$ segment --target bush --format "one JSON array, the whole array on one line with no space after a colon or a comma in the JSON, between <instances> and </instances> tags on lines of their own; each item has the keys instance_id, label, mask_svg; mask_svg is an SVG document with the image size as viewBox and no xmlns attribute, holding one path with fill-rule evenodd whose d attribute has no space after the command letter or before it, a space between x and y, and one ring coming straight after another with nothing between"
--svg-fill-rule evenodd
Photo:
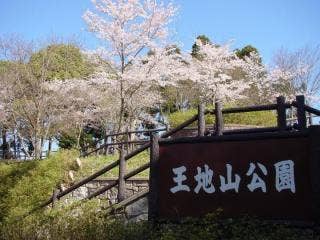
<instances>
[{"instance_id":1,"label":"bush","mask_svg":"<svg viewBox=\"0 0 320 240\"><path fill-rule=\"evenodd\" d=\"M151 224L145 221L137 222L129 222L125 221L120 217L114 217L104 214L104 208L96 201L88 201L80 206L76 205L69 207L61 207L57 209L48 210L42 215L33 215L14 225L3 224L0 228L1 239L5 240L10 239L20 240L25 239L52 239L95 240L101 240L105 239L112 240L156 239L167 240L193 239L198 240L213 240L217 239L232 240L240 240L244 239L249 240L308 240L315 239L316 235L312 229L307 230L295 229L283 224L272 224L252 218L245 217L234 220L220 220L218 214L210 214L203 218L199 219L188 218L178 223L167 222L163 222L156 224Z\"/></svg>"},{"instance_id":2,"label":"bush","mask_svg":"<svg viewBox=\"0 0 320 240\"><path fill-rule=\"evenodd\" d=\"M37 167L37 166L39 162L37 161L34 161L30 162L12 164L4 163L0 163L0 222L3 221L4 217L7 216L8 212L10 208L7 204L7 203L6 199L9 198L13 188L16 186L23 177L29 175L32 170Z\"/></svg>"},{"instance_id":3,"label":"bush","mask_svg":"<svg viewBox=\"0 0 320 240\"><path fill-rule=\"evenodd\" d=\"M58 137L58 139L59 143L58 141L59 148L66 149L70 149L75 148L77 144L77 140L76 137L74 137L70 135L63 133Z\"/></svg>"},{"instance_id":4,"label":"bush","mask_svg":"<svg viewBox=\"0 0 320 240\"><path fill-rule=\"evenodd\" d=\"M79 147L77 146L78 143L76 134L71 131L69 132L71 133L61 133L57 138L59 147L63 149L71 149ZM85 151L89 149L96 148L96 145L93 137L95 136L91 133L87 133L83 131L82 130L79 141L79 146L82 150L83 151Z\"/></svg>"}]
</instances>

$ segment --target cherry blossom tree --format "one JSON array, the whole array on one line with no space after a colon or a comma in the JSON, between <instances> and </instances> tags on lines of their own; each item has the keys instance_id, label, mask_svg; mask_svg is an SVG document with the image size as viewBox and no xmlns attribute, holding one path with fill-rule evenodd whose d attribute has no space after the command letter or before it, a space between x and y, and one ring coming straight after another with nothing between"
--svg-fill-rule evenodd
<instances>
[{"instance_id":1,"label":"cherry blossom tree","mask_svg":"<svg viewBox=\"0 0 320 240\"><path fill-rule=\"evenodd\" d=\"M247 61L239 58L234 51L230 50L230 43L219 45L213 43L197 40L197 55L201 57L194 57L186 62L189 62L188 71L190 79L196 83L200 90L200 101L205 101L209 102L214 101L222 101L226 102L237 100L240 98L244 97L244 90L248 89L256 81L258 64L251 58Z\"/></svg>"},{"instance_id":2,"label":"cherry blossom tree","mask_svg":"<svg viewBox=\"0 0 320 240\"><path fill-rule=\"evenodd\" d=\"M84 127L94 124L98 125L99 127L105 123L112 124L115 118L115 106L117 106L117 99L113 97L113 93L89 80L77 79L68 79L66 80L57 80L46 82L45 86L48 91L55 96L54 100L58 106L60 101L60 111L56 112L52 120L57 126L57 133L69 133L75 130L77 138L77 147L80 148L80 137L83 131ZM63 98L63 103L59 100Z\"/></svg>"},{"instance_id":3,"label":"cherry blossom tree","mask_svg":"<svg viewBox=\"0 0 320 240\"><path fill-rule=\"evenodd\" d=\"M119 89L123 89L124 93L123 95L124 111L126 117L125 122L121 127L131 128L135 125L147 119L150 119L146 112L162 103L161 93L158 88L169 84L174 85L179 79L186 78L185 65L181 56L170 47L165 48L158 48L153 50L152 53L145 56L136 57L122 75L122 81L117 81L113 78L110 78L110 73L102 69L99 71L92 77L91 82L103 88L114 97L113 109L121 109L121 100L114 98L119 96ZM116 113L118 120L120 114Z\"/></svg>"},{"instance_id":4,"label":"cherry blossom tree","mask_svg":"<svg viewBox=\"0 0 320 240\"><path fill-rule=\"evenodd\" d=\"M282 49L277 52L274 57L273 64L274 71L278 72L279 80L276 86L275 92L276 91L284 95L289 99L293 100L296 95L305 95L307 100L310 104L317 102L320 98L320 73L319 69L320 65L320 49L319 45L314 47L304 47L295 51L291 52L285 49Z\"/></svg>"},{"instance_id":5,"label":"cherry blossom tree","mask_svg":"<svg viewBox=\"0 0 320 240\"><path fill-rule=\"evenodd\" d=\"M35 158L40 158L43 145L46 139L57 134L58 130L67 125L67 121L78 122L78 119L85 118L88 111L84 111L79 114L79 110L83 109L84 104L89 105L94 103L90 99L86 102L82 101L78 101L80 96L87 96L86 100L94 95L94 91L90 89L80 81L75 82L70 80L65 84L60 80L62 87L54 89L55 81L50 82L48 79L48 72L51 68L52 59L52 55L48 54L44 54L38 62L38 70L36 74L33 67L30 63L31 56L38 51L39 47L33 42L27 42L17 36L6 38L0 38L0 56L5 59L7 64L0 72L0 94L1 92L0 106L2 110L0 115L3 128L16 135L24 153ZM81 92L76 89L74 85L81 87ZM65 92L72 87L73 91ZM74 116L72 119L66 116ZM76 120L75 116L79 117ZM32 146L31 148L26 145Z\"/></svg>"},{"instance_id":6,"label":"cherry blossom tree","mask_svg":"<svg viewBox=\"0 0 320 240\"><path fill-rule=\"evenodd\" d=\"M261 102L267 102L276 97L281 95L286 97L286 99L291 101L295 99L295 96L300 95L306 96L307 102L311 103L311 104L319 100L320 82L320 74L317 68L320 62L320 53L319 48L306 48L300 49L294 52L290 52L284 49L279 50L274 57L273 63L269 66L258 63L260 57L254 53L247 57L245 57L245 61L249 64L243 65L245 66L248 78L257 79L254 81L255 89Z\"/></svg>"},{"instance_id":7,"label":"cherry blossom tree","mask_svg":"<svg viewBox=\"0 0 320 240\"><path fill-rule=\"evenodd\" d=\"M274 85L278 82L280 77L284 77L284 75L280 73L277 69L271 69L267 66L262 63L260 55L255 52L251 52L248 56L244 56L243 60L246 62L242 66L242 68L245 73L244 80L251 82L250 87L246 90L244 92L251 104L263 104L267 102L272 102L278 94L274 89Z\"/></svg>"},{"instance_id":8,"label":"cherry blossom tree","mask_svg":"<svg viewBox=\"0 0 320 240\"><path fill-rule=\"evenodd\" d=\"M160 67L160 62L152 61L161 56L166 58L170 54L159 54L164 51L159 50L159 46L164 46L165 40L169 32L168 26L177 9L174 5L170 3L166 5L162 1L150 0L94 0L93 3L96 9L96 13L87 9L83 17L87 24L89 31L95 33L97 37L103 41L104 46L98 49L99 56L105 59L110 66L107 70L103 69L97 78L100 83L102 79L107 82L112 92L120 99L118 108L117 119L118 124L117 131L123 130L135 117L132 113L139 113L139 109L145 109L145 107L154 107L159 100L159 96L153 88L152 84L168 84L172 78L167 78L163 76L158 76L168 71L161 72L165 67ZM154 54L145 54L151 50ZM162 61L163 65L169 61Z\"/></svg>"}]
</instances>

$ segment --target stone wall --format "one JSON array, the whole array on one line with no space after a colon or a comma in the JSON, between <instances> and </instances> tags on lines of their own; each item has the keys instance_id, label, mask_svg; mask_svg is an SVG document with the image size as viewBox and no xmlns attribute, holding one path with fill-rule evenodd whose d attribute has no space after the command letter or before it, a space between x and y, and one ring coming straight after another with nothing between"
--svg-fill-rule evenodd
<instances>
[{"instance_id":1,"label":"stone wall","mask_svg":"<svg viewBox=\"0 0 320 240\"><path fill-rule=\"evenodd\" d=\"M65 198L66 203L76 200L80 200L85 198L96 191L103 187L114 183L117 180L114 178L107 178L109 179L94 180L82 186L75 190L71 193ZM149 184L148 183L148 179L144 178L134 178L126 181L126 192L127 196L130 196L144 189L148 188ZM118 190L117 187L115 187L102 194L97 198L103 199L107 199L109 203L109 204L113 204L117 202L117 194Z\"/></svg>"},{"instance_id":2,"label":"stone wall","mask_svg":"<svg viewBox=\"0 0 320 240\"><path fill-rule=\"evenodd\" d=\"M117 180L114 178L107 178L109 179L94 180L85 185L80 187L72 192L66 196L61 199L65 204L69 204L77 200L80 200L85 198L96 191L103 187L114 183ZM122 213L124 218L129 221L136 221L147 220L148 216L148 201L146 197L144 197L133 203L125 207L125 212ZM148 179L144 178L135 178L126 181L126 193L128 197L136 193L149 187L149 183ZM97 197L100 199L106 199L110 205L116 203L117 203L117 191L118 193L117 187L114 187Z\"/></svg>"},{"instance_id":3,"label":"stone wall","mask_svg":"<svg viewBox=\"0 0 320 240\"><path fill-rule=\"evenodd\" d=\"M135 222L148 219L148 201L147 197L144 197L133 203L125 207L125 216L128 221Z\"/></svg>"}]
</instances>

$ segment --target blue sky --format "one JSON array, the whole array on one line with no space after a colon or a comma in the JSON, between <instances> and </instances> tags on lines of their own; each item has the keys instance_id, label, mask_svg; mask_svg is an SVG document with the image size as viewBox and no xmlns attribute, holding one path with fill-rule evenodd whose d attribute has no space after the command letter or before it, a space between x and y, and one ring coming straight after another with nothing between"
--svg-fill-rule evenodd
<instances>
[{"instance_id":1,"label":"blue sky","mask_svg":"<svg viewBox=\"0 0 320 240\"><path fill-rule=\"evenodd\" d=\"M235 41L234 47L241 47L247 44L251 44L258 48L265 62L269 62L275 51L283 46L291 50L308 45L320 44L320 0L314 0L196 0L175 0L180 7L179 14L172 25L176 32L172 38L184 44L185 50L190 49L195 37L200 34L205 34L214 41L222 43L231 39ZM44 39L48 36L56 35L66 37L77 36L86 48L94 48L97 43L93 35L85 30L86 26L81 16L85 10L92 7L91 0L0 0L0 34L17 33L29 39Z\"/></svg>"}]
</instances>

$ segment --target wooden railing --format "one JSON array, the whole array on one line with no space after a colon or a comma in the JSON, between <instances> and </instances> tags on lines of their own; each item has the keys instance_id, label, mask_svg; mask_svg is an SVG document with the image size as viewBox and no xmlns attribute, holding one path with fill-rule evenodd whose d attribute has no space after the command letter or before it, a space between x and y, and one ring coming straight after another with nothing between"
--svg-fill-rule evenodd
<instances>
[{"instance_id":1,"label":"wooden railing","mask_svg":"<svg viewBox=\"0 0 320 240\"><path fill-rule=\"evenodd\" d=\"M158 133L163 131L167 131L167 126L166 128L152 129L141 130L127 131L118 133L114 133L108 134L102 139L97 140L94 145L98 144L100 141L104 140L104 143L99 146L99 147L92 150L88 152L82 153L81 152L81 157L85 157L90 155L94 153L98 153L100 150L104 150L104 155L108 155L108 148L114 146L126 146L128 150L133 148L131 146L135 145L137 146L142 145L150 141L148 140L132 140L132 135L135 134L147 134ZM120 136L125 139L129 139L126 141L112 141L114 137L118 137ZM108 141L111 140L110 142Z\"/></svg>"},{"instance_id":2,"label":"wooden railing","mask_svg":"<svg viewBox=\"0 0 320 240\"><path fill-rule=\"evenodd\" d=\"M284 97L277 97L277 104L271 104L265 105L223 109L221 103L217 102L214 110L206 110L203 104L199 105L198 109L198 113L188 120L184 122L175 128L166 132L159 137L163 138L167 138L188 126L197 121L198 131L198 136L201 137L207 135L205 123L205 114L211 114L215 116L215 124L212 133L217 136L232 134L246 134L264 132L287 131L297 131L307 128L307 120L306 113L310 113L320 117L320 111L305 104L305 100L304 96L297 96L295 101L287 104ZM69 193L116 167L119 166L119 177L115 182L107 186L101 188L95 192L89 195L86 199L91 199L100 195L114 187L118 186L118 202L130 203L147 195L148 191L144 191L128 198L125 195L125 181L130 178L142 172L150 167L150 162L146 163L136 169L126 173L126 162L132 158L150 147L150 142L148 142L126 155L122 147L120 151L120 156L118 160L108 165L91 175L81 180L65 190L60 192L55 191L52 197L47 201L39 206L37 209L44 207L55 202ZM257 111L266 111L268 110L272 110L277 112L277 126L273 127L248 129L224 130L223 121L223 114L241 113ZM287 117L286 110L294 106L297 110L297 124L294 126L287 126Z\"/></svg>"}]
</instances>

